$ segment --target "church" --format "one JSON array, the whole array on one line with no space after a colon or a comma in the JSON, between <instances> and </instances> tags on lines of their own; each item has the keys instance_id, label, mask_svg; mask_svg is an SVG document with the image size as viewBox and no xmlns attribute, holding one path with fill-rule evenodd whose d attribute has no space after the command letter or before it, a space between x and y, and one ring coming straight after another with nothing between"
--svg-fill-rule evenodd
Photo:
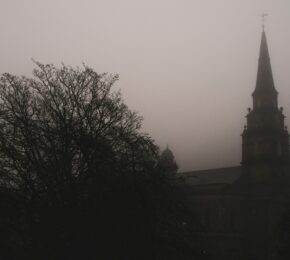
<instances>
[{"instance_id":1,"label":"church","mask_svg":"<svg viewBox=\"0 0 290 260\"><path fill-rule=\"evenodd\" d=\"M280 259L278 247L279 224L285 211L288 207L288 197L290 168L289 151L289 135L284 120L283 108L278 106L278 93L275 87L270 60L266 34L263 27L261 40L256 85L252 94L253 108L248 110L247 123L241 135L242 141L242 158L240 166L181 173L186 183L186 190L192 206L200 224L196 234L196 240L202 250L205 259L236 260L265 260Z\"/></svg>"}]
</instances>

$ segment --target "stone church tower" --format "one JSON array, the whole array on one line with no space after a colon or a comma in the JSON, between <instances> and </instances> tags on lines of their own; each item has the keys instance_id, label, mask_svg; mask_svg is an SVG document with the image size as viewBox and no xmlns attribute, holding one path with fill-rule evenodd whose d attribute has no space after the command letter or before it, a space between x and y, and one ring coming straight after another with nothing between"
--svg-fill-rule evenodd
<instances>
[{"instance_id":1,"label":"stone church tower","mask_svg":"<svg viewBox=\"0 0 290 260\"><path fill-rule=\"evenodd\" d=\"M197 251L202 252L203 259L224 260L277 260L281 258L280 224L285 212L289 208L290 194L290 182L289 135L284 123L283 109L278 107L278 93L275 87L272 72L265 30L262 30L256 85L253 94L253 108L248 110L247 119L247 124L242 134L242 161L240 166L187 172L181 174L187 180L185 189L188 193L188 197L196 213L199 224L196 236Z\"/></svg>"},{"instance_id":2,"label":"stone church tower","mask_svg":"<svg viewBox=\"0 0 290 260\"><path fill-rule=\"evenodd\" d=\"M249 177L252 184L257 183L264 183L278 184L285 183L287 176L286 171L289 164L289 137L288 132L284 124L283 108L278 109L278 93L275 87L272 72L268 48L265 31L263 30L262 34L256 84L253 94L253 110L249 109L247 116L247 124L242 135L242 165L244 172L249 174Z\"/></svg>"},{"instance_id":3,"label":"stone church tower","mask_svg":"<svg viewBox=\"0 0 290 260\"><path fill-rule=\"evenodd\" d=\"M278 108L278 93L275 88L271 66L266 36L265 32L263 29L261 40L256 86L252 95L253 99L253 109L248 109L247 120L247 125L244 130L242 136L242 175L239 180L241 193L244 197L244 247L245 257L248 259L279 259L277 249L279 233L279 224L284 213L288 205L289 175L289 135L287 129L284 124L283 108Z\"/></svg>"}]
</instances>

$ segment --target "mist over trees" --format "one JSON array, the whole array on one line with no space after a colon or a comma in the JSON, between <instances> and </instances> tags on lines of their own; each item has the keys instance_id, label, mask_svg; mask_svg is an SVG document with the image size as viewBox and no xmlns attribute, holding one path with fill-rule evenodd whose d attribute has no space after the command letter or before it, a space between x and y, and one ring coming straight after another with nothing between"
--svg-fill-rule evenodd
<instances>
[{"instance_id":1,"label":"mist over trees","mask_svg":"<svg viewBox=\"0 0 290 260\"><path fill-rule=\"evenodd\" d=\"M159 169L165 173L168 177L175 177L176 174L178 169L178 166L176 162L173 154L171 150L167 147L161 154L160 157L158 164Z\"/></svg>"},{"instance_id":2,"label":"mist over trees","mask_svg":"<svg viewBox=\"0 0 290 260\"><path fill-rule=\"evenodd\" d=\"M164 259L186 259L193 256L192 242L185 238L192 230L191 213L185 205L184 195L179 186L180 182L176 175L177 167L172 152L164 151L160 157L159 149L151 138L140 131L142 119L137 113L130 110L123 101L120 92L111 90L119 76L107 74L99 74L89 67L73 68L64 65L60 68L35 62L37 67L33 72L33 78L15 76L7 73L2 75L0 81L0 214L1 245L0 256L6 259L86 259Z\"/></svg>"}]
</instances>

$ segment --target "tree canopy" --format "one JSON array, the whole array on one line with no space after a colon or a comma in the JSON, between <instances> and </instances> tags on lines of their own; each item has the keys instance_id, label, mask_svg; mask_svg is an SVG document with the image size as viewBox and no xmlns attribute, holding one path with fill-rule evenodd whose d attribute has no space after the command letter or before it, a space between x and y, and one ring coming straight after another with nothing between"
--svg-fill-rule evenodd
<instances>
[{"instance_id":1,"label":"tree canopy","mask_svg":"<svg viewBox=\"0 0 290 260\"><path fill-rule=\"evenodd\" d=\"M171 150L168 147L161 153L158 165L159 169L167 174L167 176L175 177L177 173L178 167L173 154Z\"/></svg>"},{"instance_id":2,"label":"tree canopy","mask_svg":"<svg viewBox=\"0 0 290 260\"><path fill-rule=\"evenodd\" d=\"M192 254L190 245L182 236L190 231L190 213L184 205L182 192L172 178L168 178L165 170L159 167L160 163L159 149L151 138L140 130L142 119L137 113L130 110L123 101L120 92L111 90L117 79L118 75L99 74L89 67L74 68L63 65L59 69L52 65L46 65L36 62L37 67L33 72L33 78L15 76L7 73L0 77L0 187L3 194L0 206L5 213L0 220L0 230L9 235L2 245L2 257L17 257L17 253L23 256L40 259L63 259L67 257L75 259L106 256L107 259L157 259L167 257L166 259L183 259Z\"/></svg>"}]
</instances>

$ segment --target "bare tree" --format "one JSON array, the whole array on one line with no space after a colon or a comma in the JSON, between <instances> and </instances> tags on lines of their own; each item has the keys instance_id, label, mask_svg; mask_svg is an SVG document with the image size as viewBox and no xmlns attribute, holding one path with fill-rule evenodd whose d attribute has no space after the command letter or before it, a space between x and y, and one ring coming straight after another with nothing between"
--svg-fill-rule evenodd
<instances>
[{"instance_id":1,"label":"bare tree","mask_svg":"<svg viewBox=\"0 0 290 260\"><path fill-rule=\"evenodd\" d=\"M113 84L118 80L118 75L99 74L86 66L74 69L63 65L61 68L36 62L37 68L33 71L34 78L20 77L9 74L2 74L0 81L0 177L1 189L13 194L17 205L8 215L22 215L18 220L18 231L13 234L27 255L39 258L58 259L70 252L74 257L86 258L98 244L98 254L94 252L95 256L104 251L104 245L110 245L116 249L110 253L117 259L129 258L137 252L142 252L147 248L147 260L155 255L157 242L160 248L172 248L172 244L166 247L161 237L171 237L167 234L176 234L183 222L183 214L178 212L180 203L176 203L172 187L163 171L157 167L159 159L158 148L150 137L140 131L142 118L127 108L122 100L120 92L112 91ZM95 241L101 240L100 245Z\"/></svg>"},{"instance_id":2,"label":"bare tree","mask_svg":"<svg viewBox=\"0 0 290 260\"><path fill-rule=\"evenodd\" d=\"M112 86L119 77L116 75L98 74L88 67L82 69L74 69L63 66L60 70L51 65L44 65L37 63L38 69L34 70L34 78L32 79L5 74L1 77L0 94L1 101L0 114L0 142L1 168L2 176L8 178L9 182L3 177L5 185L16 188L23 188L29 198L40 199L43 194L49 195L51 199L63 203L67 192L71 198L70 192L75 189L75 183L83 184L95 174L104 174L108 168L111 175L129 171L128 161L133 162L142 148L143 154L147 151L156 151L156 147L148 136L138 132L141 125L141 118L134 112L130 111L122 101L120 93L111 91ZM127 165L122 165L124 157ZM137 170L137 165L132 170ZM112 172L113 167L116 171Z\"/></svg>"}]
</instances>

